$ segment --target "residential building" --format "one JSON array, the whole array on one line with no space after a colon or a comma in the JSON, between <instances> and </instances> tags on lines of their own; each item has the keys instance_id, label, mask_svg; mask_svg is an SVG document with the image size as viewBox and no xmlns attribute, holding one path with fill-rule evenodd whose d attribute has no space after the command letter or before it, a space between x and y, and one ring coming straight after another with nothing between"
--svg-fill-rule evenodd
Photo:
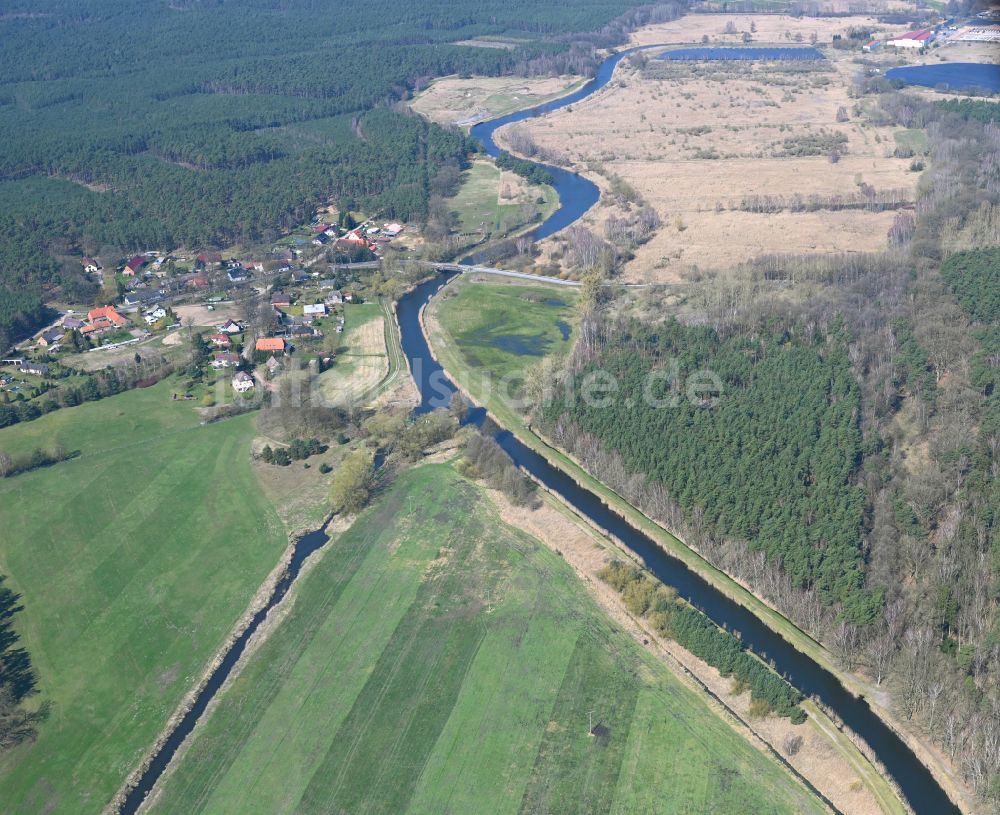
<instances>
[{"instance_id":1,"label":"residential building","mask_svg":"<svg viewBox=\"0 0 1000 815\"><path fill-rule=\"evenodd\" d=\"M144 313L143 318L147 325L152 325L167 316L167 311L162 307L157 307Z\"/></svg>"},{"instance_id":2,"label":"residential building","mask_svg":"<svg viewBox=\"0 0 1000 815\"><path fill-rule=\"evenodd\" d=\"M119 314L113 306L106 306L90 310L87 316L88 322L92 325L102 322L108 323L111 327L122 328L126 326L129 322L126 318Z\"/></svg>"},{"instance_id":3,"label":"residential building","mask_svg":"<svg viewBox=\"0 0 1000 815\"><path fill-rule=\"evenodd\" d=\"M124 266L123 273L126 277L132 277L138 274L146 262L146 258L140 255L136 255L129 259Z\"/></svg>"},{"instance_id":4,"label":"residential building","mask_svg":"<svg viewBox=\"0 0 1000 815\"><path fill-rule=\"evenodd\" d=\"M24 373L39 376L47 376L49 369L48 365L41 363L30 361L24 361L20 366L19 370Z\"/></svg>"},{"instance_id":5,"label":"residential building","mask_svg":"<svg viewBox=\"0 0 1000 815\"><path fill-rule=\"evenodd\" d=\"M212 367L217 368L235 367L239 365L240 361L239 354L232 352L220 352L215 354L211 363Z\"/></svg>"},{"instance_id":6,"label":"residential building","mask_svg":"<svg viewBox=\"0 0 1000 815\"><path fill-rule=\"evenodd\" d=\"M38 345L42 347L52 347L58 344L63 338L65 331L63 328L50 328L41 334L38 340Z\"/></svg>"},{"instance_id":7,"label":"residential building","mask_svg":"<svg viewBox=\"0 0 1000 815\"><path fill-rule=\"evenodd\" d=\"M259 338L256 340L255 351L274 352L285 353L285 342L284 338L278 337L269 337L267 338Z\"/></svg>"},{"instance_id":8,"label":"residential building","mask_svg":"<svg viewBox=\"0 0 1000 815\"><path fill-rule=\"evenodd\" d=\"M244 371L240 371L233 376L232 383L233 389L238 393L244 393L254 388L254 381L252 377Z\"/></svg>"},{"instance_id":9,"label":"residential building","mask_svg":"<svg viewBox=\"0 0 1000 815\"><path fill-rule=\"evenodd\" d=\"M307 304L303 306L303 316L310 317L314 317L325 316L327 312L326 305L322 303L315 304Z\"/></svg>"}]
</instances>

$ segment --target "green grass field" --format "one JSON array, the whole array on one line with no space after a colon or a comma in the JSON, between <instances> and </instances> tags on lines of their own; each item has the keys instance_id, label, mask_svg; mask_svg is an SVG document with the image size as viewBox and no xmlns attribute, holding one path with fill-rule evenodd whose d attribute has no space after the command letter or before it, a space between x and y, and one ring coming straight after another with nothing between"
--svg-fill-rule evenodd
<instances>
[{"instance_id":1,"label":"green grass field","mask_svg":"<svg viewBox=\"0 0 1000 815\"><path fill-rule=\"evenodd\" d=\"M546 199L544 204L532 204L533 214L528 220L523 217L520 204L513 203L501 204L499 199L501 172L492 162L483 160L474 162L470 169L464 172L461 186L457 195L448 201L451 210L457 214L459 223L458 231L462 234L474 233L482 229L491 234L508 232L533 221L541 220L553 211L559 202L554 189L548 186L530 186L532 203L539 197Z\"/></svg>"},{"instance_id":2,"label":"green grass field","mask_svg":"<svg viewBox=\"0 0 1000 815\"><path fill-rule=\"evenodd\" d=\"M527 370L545 357L568 352L572 344L575 292L565 287L504 282L480 282L474 279L460 279L451 284L432 306L434 315L445 333L455 341L447 346L456 352L445 367L476 395L480 392L484 373L495 383L505 379L513 383L509 393L517 395L517 385Z\"/></svg>"},{"instance_id":3,"label":"green grass field","mask_svg":"<svg viewBox=\"0 0 1000 815\"><path fill-rule=\"evenodd\" d=\"M928 151L928 143L927 136L924 130L917 128L912 128L895 131L894 138L897 144L901 147L911 149L915 155L926 155Z\"/></svg>"},{"instance_id":4,"label":"green grass field","mask_svg":"<svg viewBox=\"0 0 1000 815\"><path fill-rule=\"evenodd\" d=\"M469 307L480 297L487 303L496 298L503 287L518 287L505 282L473 283L468 279L456 279L428 305L430 343L435 356L453 380L462 385L480 405L485 406L504 428L510 430L527 446L613 507L632 525L646 534L727 596L750 610L764 622L841 679L845 686L859 694L870 694L872 689L859 683L856 676L841 670L832 654L808 634L719 569L586 471L573 459L546 442L528 425L515 400L507 399L503 389L492 386L477 368L480 358L476 344L465 334L466 320L474 321L477 315ZM841 739L833 746L845 756L886 812L902 815L907 809L888 781L864 756L850 740ZM485 361L488 369L523 371L537 362L537 358L521 357L516 354L497 354ZM539 288L562 299L573 295L560 287L550 285ZM454 296L446 294L457 285L484 289ZM836 730L820 710L808 704L811 717L822 717L831 730ZM515 315L509 319L520 320L521 316Z\"/></svg>"},{"instance_id":5,"label":"green grass field","mask_svg":"<svg viewBox=\"0 0 1000 815\"><path fill-rule=\"evenodd\" d=\"M187 690L192 687L286 547L287 536L270 504L264 499L250 470L249 444L254 432L252 414L202 427L191 402L171 401L169 381L153 387L53 413L32 422L0 430L0 450L19 452L58 441L82 454L74 460L0 481L0 571L23 597L24 610L17 618L18 631L36 666L41 694L35 699L53 702L52 716L42 725L37 742L0 755L0 810L6 815L99 813L149 748Z\"/></svg>"},{"instance_id":6,"label":"green grass field","mask_svg":"<svg viewBox=\"0 0 1000 815\"><path fill-rule=\"evenodd\" d=\"M268 815L291 813L739 812L798 813L823 811L817 802L781 768L751 746L598 609L570 568L546 547L500 522L478 488L458 477L450 464L433 464L406 471L349 530L333 541L298 587L289 614L248 661L162 787L153 813ZM587 734L590 710L607 732L598 738Z\"/></svg>"}]
</instances>

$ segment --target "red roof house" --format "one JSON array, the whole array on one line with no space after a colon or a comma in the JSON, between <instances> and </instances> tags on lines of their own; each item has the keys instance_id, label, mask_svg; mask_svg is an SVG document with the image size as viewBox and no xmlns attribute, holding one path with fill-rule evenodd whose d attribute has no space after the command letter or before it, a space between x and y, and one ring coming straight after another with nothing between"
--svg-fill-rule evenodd
<instances>
[{"instance_id":1,"label":"red roof house","mask_svg":"<svg viewBox=\"0 0 1000 815\"><path fill-rule=\"evenodd\" d=\"M104 327L112 326L120 328L128 324L128 320L122 316L112 306L99 307L88 312L88 320L93 326L101 322L107 325Z\"/></svg>"},{"instance_id":2,"label":"red roof house","mask_svg":"<svg viewBox=\"0 0 1000 815\"><path fill-rule=\"evenodd\" d=\"M146 261L144 257L138 255L132 257L125 265L123 272L124 276L134 276L140 272Z\"/></svg>"},{"instance_id":3,"label":"red roof house","mask_svg":"<svg viewBox=\"0 0 1000 815\"><path fill-rule=\"evenodd\" d=\"M261 338L257 339L255 347L256 351L285 352L285 342L283 338L279 337L272 337L270 338Z\"/></svg>"}]
</instances>

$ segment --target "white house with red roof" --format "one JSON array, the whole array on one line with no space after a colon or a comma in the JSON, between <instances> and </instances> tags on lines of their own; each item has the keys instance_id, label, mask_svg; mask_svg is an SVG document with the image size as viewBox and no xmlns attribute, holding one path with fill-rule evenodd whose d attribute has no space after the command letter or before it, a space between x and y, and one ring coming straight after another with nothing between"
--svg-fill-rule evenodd
<instances>
[{"instance_id":1,"label":"white house with red roof","mask_svg":"<svg viewBox=\"0 0 1000 815\"><path fill-rule=\"evenodd\" d=\"M918 49L928 46L933 39L933 32L929 30L918 30L906 33L900 36L887 41L886 45L899 48L909 48Z\"/></svg>"}]
</instances>

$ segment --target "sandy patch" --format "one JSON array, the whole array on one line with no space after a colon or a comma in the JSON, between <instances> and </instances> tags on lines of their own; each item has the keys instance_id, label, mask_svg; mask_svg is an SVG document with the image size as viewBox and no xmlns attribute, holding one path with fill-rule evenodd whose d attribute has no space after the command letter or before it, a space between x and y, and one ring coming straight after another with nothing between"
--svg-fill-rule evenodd
<instances>
[{"instance_id":1,"label":"sandy patch","mask_svg":"<svg viewBox=\"0 0 1000 815\"><path fill-rule=\"evenodd\" d=\"M186 325L189 319L194 326L202 326L206 327L220 325L230 319L238 320L242 316L240 307L233 303L219 303L214 305L214 310L209 310L205 304L194 304L175 306L173 310L182 324Z\"/></svg>"},{"instance_id":2,"label":"sandy patch","mask_svg":"<svg viewBox=\"0 0 1000 815\"><path fill-rule=\"evenodd\" d=\"M557 506L554 499L547 496L540 509L530 510L514 506L498 491L490 491L502 520L536 537L562 556L574 569L602 608L653 653L660 657L685 683L701 692L710 705L718 705L705 691L705 687L720 700L730 722L759 748L766 750L765 744L778 753L843 812L861 815L875 815L882 812L869 787L856 783L859 775L851 761L863 767L865 759L857 753L848 758L824 731L835 726L820 713L811 710L809 722L802 726L794 726L786 719L774 717L758 719L749 717L750 693L732 695L732 680L721 677L717 670L677 645L650 632L643 621L637 621L626 610L619 594L597 577L598 572L612 557L625 558L626 554L579 519ZM794 756L789 756L783 747L786 738L791 735L802 736L802 746Z\"/></svg>"}]
</instances>

